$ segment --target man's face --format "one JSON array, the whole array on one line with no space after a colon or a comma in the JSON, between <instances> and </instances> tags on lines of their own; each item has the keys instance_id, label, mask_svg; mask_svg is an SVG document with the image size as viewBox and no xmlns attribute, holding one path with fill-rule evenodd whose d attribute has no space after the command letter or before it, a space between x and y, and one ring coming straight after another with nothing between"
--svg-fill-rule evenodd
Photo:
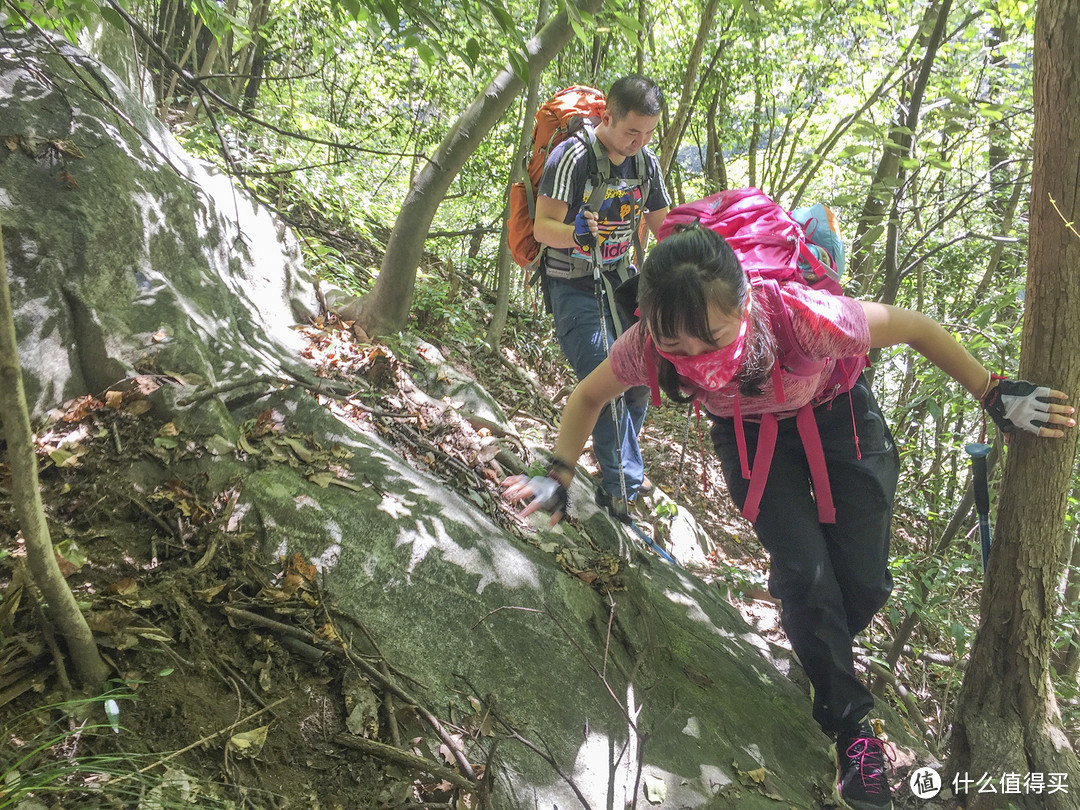
<instances>
[{"instance_id":1,"label":"man's face","mask_svg":"<svg viewBox=\"0 0 1080 810\"><path fill-rule=\"evenodd\" d=\"M616 121L606 110L602 115L602 122L608 130L610 137L610 143L605 143L609 151L617 153L625 157L632 157L644 146L650 142L655 132L659 122L659 116L648 116L633 112L628 112Z\"/></svg>"}]
</instances>

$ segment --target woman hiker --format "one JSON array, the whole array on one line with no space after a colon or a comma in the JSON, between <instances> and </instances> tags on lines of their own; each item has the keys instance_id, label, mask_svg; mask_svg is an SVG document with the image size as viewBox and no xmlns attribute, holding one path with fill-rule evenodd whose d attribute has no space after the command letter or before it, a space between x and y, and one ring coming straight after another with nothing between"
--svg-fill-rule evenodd
<instances>
[{"instance_id":1,"label":"woman hiker","mask_svg":"<svg viewBox=\"0 0 1080 810\"><path fill-rule=\"evenodd\" d=\"M867 720L874 698L855 672L851 643L886 601L893 585L888 566L890 523L900 461L892 437L861 370L869 349L906 343L952 377L980 402L1003 430L1020 429L1055 439L1076 422L1062 392L993 376L933 319L911 310L839 296L792 282L769 290L751 283L727 241L711 230L690 226L657 243L644 263L637 292L641 319L615 342L609 358L579 384L567 401L547 477L514 476L504 482L508 500L532 499L522 510L523 516L541 509L552 513L552 525L562 518L575 464L603 406L631 387L658 383L676 402L696 398L713 420L712 437L732 499L749 518L771 560L769 589L781 603L781 623L813 686L813 717L836 741L839 793L856 810L892 808L883 745ZM789 364L771 311L783 306L799 352L817 360L813 372L796 376ZM836 385L836 371L850 358L860 359L846 385Z\"/></svg>"}]
</instances>

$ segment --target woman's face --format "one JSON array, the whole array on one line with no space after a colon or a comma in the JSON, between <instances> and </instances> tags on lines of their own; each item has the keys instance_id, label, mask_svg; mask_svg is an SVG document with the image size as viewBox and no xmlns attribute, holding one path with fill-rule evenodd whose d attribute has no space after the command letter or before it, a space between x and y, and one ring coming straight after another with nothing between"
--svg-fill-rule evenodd
<instances>
[{"instance_id":1,"label":"woman's face","mask_svg":"<svg viewBox=\"0 0 1080 810\"><path fill-rule=\"evenodd\" d=\"M718 350L732 344L738 337L742 320L741 313L735 315L727 314L717 303L710 303L708 310L709 314L708 324L712 339L711 343L687 334L681 335L674 339L653 338L655 347L666 354L685 356L695 356Z\"/></svg>"}]
</instances>

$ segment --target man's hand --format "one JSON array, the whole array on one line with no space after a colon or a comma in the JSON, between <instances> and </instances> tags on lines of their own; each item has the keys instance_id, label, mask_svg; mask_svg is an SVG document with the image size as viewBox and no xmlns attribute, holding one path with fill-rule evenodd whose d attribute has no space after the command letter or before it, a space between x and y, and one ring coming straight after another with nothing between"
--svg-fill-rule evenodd
<instances>
[{"instance_id":1,"label":"man's hand","mask_svg":"<svg viewBox=\"0 0 1080 810\"><path fill-rule=\"evenodd\" d=\"M982 405L1001 431L1006 433L1022 430L1044 437L1061 438L1065 432L1055 426L1074 427L1076 423L1070 416L1075 412L1073 407L1061 404L1054 404L1052 400L1064 400L1068 398L1064 392L1034 385L1028 381L1002 379L983 396Z\"/></svg>"},{"instance_id":2,"label":"man's hand","mask_svg":"<svg viewBox=\"0 0 1080 810\"><path fill-rule=\"evenodd\" d=\"M596 213L583 207L579 211L574 223L574 241L579 247L589 249L596 247L599 231L599 227Z\"/></svg>"}]
</instances>

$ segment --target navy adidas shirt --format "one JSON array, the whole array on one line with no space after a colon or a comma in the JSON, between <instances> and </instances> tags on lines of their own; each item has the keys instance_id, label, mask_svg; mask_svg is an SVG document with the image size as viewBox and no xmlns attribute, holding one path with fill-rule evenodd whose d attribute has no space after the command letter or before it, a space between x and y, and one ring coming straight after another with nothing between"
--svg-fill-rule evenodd
<instances>
[{"instance_id":1,"label":"navy adidas shirt","mask_svg":"<svg viewBox=\"0 0 1080 810\"><path fill-rule=\"evenodd\" d=\"M643 148L644 164L649 176L649 196L643 201L641 185L618 182L636 179L637 157L627 157L618 165L612 164L606 193L597 213L600 226L602 262L606 265L617 265L633 244L633 225L640 222L643 213L659 210L671 206L671 199L663 182L656 156L648 148ZM564 223L573 223L581 207L589 198L593 190L594 159L589 145L580 137L571 137L556 146L547 159L537 193L566 203L568 208ZM554 269L569 269L571 255L587 259L589 255L579 250L548 248L546 262Z\"/></svg>"}]
</instances>

